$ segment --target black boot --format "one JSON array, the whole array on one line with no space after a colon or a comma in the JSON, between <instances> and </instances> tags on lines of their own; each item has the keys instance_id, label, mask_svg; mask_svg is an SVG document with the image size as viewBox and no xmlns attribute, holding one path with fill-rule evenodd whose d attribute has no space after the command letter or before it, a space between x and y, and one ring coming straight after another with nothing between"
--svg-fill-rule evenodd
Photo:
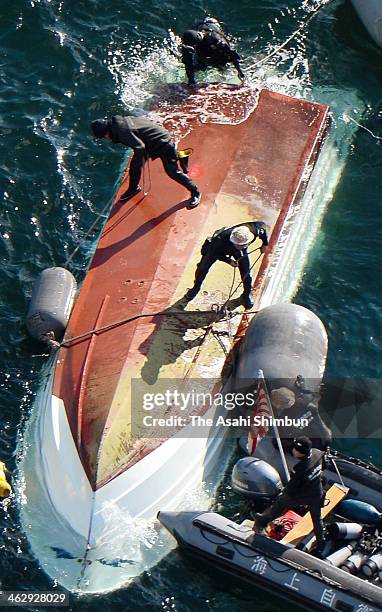
<instances>
[{"instance_id":1,"label":"black boot","mask_svg":"<svg viewBox=\"0 0 382 612\"><path fill-rule=\"evenodd\" d=\"M322 560L326 558L323 555L323 547L318 545L312 553L309 553L316 558Z\"/></svg>"},{"instance_id":2,"label":"black boot","mask_svg":"<svg viewBox=\"0 0 382 612\"><path fill-rule=\"evenodd\" d=\"M135 195L141 192L141 187L138 185L137 187L133 189L129 188L126 192L124 192L120 198L120 202L121 200L123 202L128 200L131 198Z\"/></svg>"},{"instance_id":3,"label":"black boot","mask_svg":"<svg viewBox=\"0 0 382 612\"><path fill-rule=\"evenodd\" d=\"M188 208L193 208L197 207L200 201L201 197L201 193L197 190L198 191L192 192L191 197L188 204Z\"/></svg>"},{"instance_id":4,"label":"black boot","mask_svg":"<svg viewBox=\"0 0 382 612\"><path fill-rule=\"evenodd\" d=\"M245 293L243 293L241 297L243 303L246 309L250 309L253 308L254 304L254 301L251 294Z\"/></svg>"},{"instance_id":5,"label":"black boot","mask_svg":"<svg viewBox=\"0 0 382 612\"><path fill-rule=\"evenodd\" d=\"M254 533L261 533L267 525L266 521L265 524L261 513L255 513L251 515L251 517L254 521L253 526L252 528Z\"/></svg>"}]
</instances>

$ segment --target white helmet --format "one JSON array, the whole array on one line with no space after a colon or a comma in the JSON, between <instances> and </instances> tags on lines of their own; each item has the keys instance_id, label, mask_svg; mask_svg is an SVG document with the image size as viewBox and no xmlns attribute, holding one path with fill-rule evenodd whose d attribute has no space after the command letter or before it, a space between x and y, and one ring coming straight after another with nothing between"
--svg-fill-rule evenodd
<instances>
[{"instance_id":1,"label":"white helmet","mask_svg":"<svg viewBox=\"0 0 382 612\"><path fill-rule=\"evenodd\" d=\"M247 247L254 238L252 233L246 225L236 227L231 231L230 236L230 240L237 248L241 249Z\"/></svg>"},{"instance_id":2,"label":"white helmet","mask_svg":"<svg viewBox=\"0 0 382 612\"><path fill-rule=\"evenodd\" d=\"M290 408L294 405L295 401L295 394L289 388L281 387L276 389L272 390L270 396L272 404L276 409L284 410Z\"/></svg>"}]
</instances>

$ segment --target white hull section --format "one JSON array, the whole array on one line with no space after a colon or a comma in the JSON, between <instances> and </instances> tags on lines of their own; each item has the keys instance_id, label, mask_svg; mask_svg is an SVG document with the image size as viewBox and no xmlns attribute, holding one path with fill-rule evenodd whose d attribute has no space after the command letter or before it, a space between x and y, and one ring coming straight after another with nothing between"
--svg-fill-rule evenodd
<instances>
[{"instance_id":1,"label":"white hull section","mask_svg":"<svg viewBox=\"0 0 382 612\"><path fill-rule=\"evenodd\" d=\"M365 27L374 41L382 48L382 0L351 0L354 7Z\"/></svg>"},{"instance_id":2,"label":"white hull section","mask_svg":"<svg viewBox=\"0 0 382 612\"><path fill-rule=\"evenodd\" d=\"M77 453L61 400L51 396L51 379L43 390L43 397L37 398L23 440L21 472L24 483L21 514L22 523L35 555L46 572L69 590L93 593L113 590L124 585L164 557L174 545L174 540L154 521L158 511L178 509L207 510L211 505L216 487L227 464L232 445L214 430L210 439L186 438L184 431L164 443L129 469L95 492L91 490ZM276 253L259 307L264 307L272 303L290 300L297 286L309 247L319 227L322 215L340 175L343 163L338 160L333 144L329 141L322 150L303 201L287 218L282 229Z\"/></svg>"},{"instance_id":3,"label":"white hull section","mask_svg":"<svg viewBox=\"0 0 382 612\"><path fill-rule=\"evenodd\" d=\"M34 552L49 575L53 576L66 588L72 591L102 592L118 588L156 563L172 546L171 539L153 526L157 511L191 505L201 509L207 509L211 502L210 489L220 480L225 463L219 455L224 441L221 435L208 439L186 438L184 431L170 439L129 469L95 492L91 488L78 457L62 401L53 396L49 402L50 388L49 382L45 391L45 410L28 424L25 439L29 451L24 455L22 468L25 480L22 520ZM216 461L221 468L215 472ZM210 474L213 480L208 482Z\"/></svg>"}]
</instances>

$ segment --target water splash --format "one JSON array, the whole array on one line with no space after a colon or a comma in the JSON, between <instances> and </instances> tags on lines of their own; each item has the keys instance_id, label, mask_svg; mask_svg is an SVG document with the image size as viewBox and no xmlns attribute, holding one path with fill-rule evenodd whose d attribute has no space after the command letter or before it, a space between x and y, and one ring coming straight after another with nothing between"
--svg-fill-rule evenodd
<instances>
[{"instance_id":1,"label":"water splash","mask_svg":"<svg viewBox=\"0 0 382 612\"><path fill-rule=\"evenodd\" d=\"M153 522L138 518L132 517L128 512L120 510L116 504L105 502L100 511L105 527L103 533L97 541L97 548L107 547L108 551L108 558L114 558L123 557L129 550L129 555L136 563L143 560L142 549L151 549L158 542L158 534ZM113 533L112 543L110 547L110 533Z\"/></svg>"},{"instance_id":2,"label":"water splash","mask_svg":"<svg viewBox=\"0 0 382 612\"><path fill-rule=\"evenodd\" d=\"M162 41L138 41L133 44L128 44L125 48L121 47L116 48L115 44L112 40L107 53L107 66L113 77L116 87L115 93L120 96L121 100L127 108L140 107L146 107L158 84L172 81L178 67L178 60L173 50L173 40L167 38Z\"/></svg>"}]
</instances>

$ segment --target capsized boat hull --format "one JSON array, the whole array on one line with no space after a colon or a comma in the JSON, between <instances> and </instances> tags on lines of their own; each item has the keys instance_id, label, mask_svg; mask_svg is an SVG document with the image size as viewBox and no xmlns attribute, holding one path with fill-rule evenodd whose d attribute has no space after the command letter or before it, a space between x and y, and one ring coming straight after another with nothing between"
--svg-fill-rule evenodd
<instances>
[{"instance_id":1,"label":"capsized boat hull","mask_svg":"<svg viewBox=\"0 0 382 612\"><path fill-rule=\"evenodd\" d=\"M141 194L122 206L116 198L71 317L63 346L59 352L52 377L40 399L36 421L27 428L25 443L33 449L27 460L36 468L39 479L25 478L25 500L21 516L34 551L49 575L71 590L99 592L116 588L154 563L167 550L150 523L159 509L178 507L180 499L194 489L199 493L206 481L211 491L225 462L220 459L225 436L212 428L199 437L184 427L161 436L159 431L133 429L143 414L134 390L136 381L152 394L172 380L189 390L195 380L203 380L205 391L215 393L223 388L219 380L242 317L242 307L235 302L230 317L213 307L227 299L232 278L224 264L218 263L212 269L198 298L186 306L180 298L191 285L202 242L218 228L255 219L266 221L271 243L264 257L252 253L254 292L258 309L286 294L286 270L298 267L296 245L315 214L311 193L305 202L303 197L327 128L328 107L270 92L255 93L244 88L209 87L182 101L179 110L172 106L173 118L196 108L191 131L180 143L181 148L193 147L195 152L189 171L204 195L199 208L187 211L184 190L165 177L159 161L152 163L146 197ZM43 501L59 528L46 530ZM197 406L198 414L207 415L208 406ZM222 90L226 106L226 122L222 124L225 107L219 96ZM203 509L208 501L200 494L199 505ZM28 475L28 463L25 459L22 469ZM184 134L190 125L180 124ZM126 188L126 175L119 192Z\"/></svg>"},{"instance_id":2,"label":"capsized boat hull","mask_svg":"<svg viewBox=\"0 0 382 612\"><path fill-rule=\"evenodd\" d=\"M221 479L225 465L225 458L222 454L223 435L204 438L174 436L129 469L97 491L92 490L75 449L65 412L58 399L54 398L50 409L36 414L27 427L28 450L23 462L26 500L22 508L22 521L32 547L44 570L66 588L72 591L94 593L105 592L119 588L160 560L164 553L171 549L175 544L155 527L153 520L159 508L187 507L190 503L207 510L215 486ZM45 393L48 407L52 380L46 384Z\"/></svg>"}]
</instances>

